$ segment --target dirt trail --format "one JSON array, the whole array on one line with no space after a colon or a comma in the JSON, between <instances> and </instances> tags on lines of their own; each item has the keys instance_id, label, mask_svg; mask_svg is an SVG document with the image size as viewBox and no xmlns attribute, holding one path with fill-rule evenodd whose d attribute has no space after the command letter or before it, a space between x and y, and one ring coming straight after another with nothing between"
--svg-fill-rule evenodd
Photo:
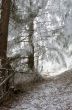
<instances>
[{"instance_id":1,"label":"dirt trail","mask_svg":"<svg viewBox=\"0 0 72 110\"><path fill-rule=\"evenodd\" d=\"M25 91L24 90L21 92L18 93L20 94L14 94L14 96L11 101L7 104L1 106L0 109L1 110L72 110L72 72L70 71L69 71L65 72L65 73L51 79L48 79L48 81L38 82L34 84L34 82L32 86L28 86L30 87Z\"/></svg>"}]
</instances>

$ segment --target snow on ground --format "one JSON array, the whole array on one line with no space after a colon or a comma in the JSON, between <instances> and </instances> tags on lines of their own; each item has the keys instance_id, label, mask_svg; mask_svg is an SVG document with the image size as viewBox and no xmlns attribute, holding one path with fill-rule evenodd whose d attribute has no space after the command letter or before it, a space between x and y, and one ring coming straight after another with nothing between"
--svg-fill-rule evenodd
<instances>
[{"instance_id":1,"label":"snow on ground","mask_svg":"<svg viewBox=\"0 0 72 110\"><path fill-rule=\"evenodd\" d=\"M19 97L17 96L16 95L16 99L11 103L9 108L6 109L5 107L2 107L0 110L72 110L72 71L68 71L56 77L52 77L51 79L48 79L48 81L35 84L33 84L31 88L26 92L20 93Z\"/></svg>"}]
</instances>

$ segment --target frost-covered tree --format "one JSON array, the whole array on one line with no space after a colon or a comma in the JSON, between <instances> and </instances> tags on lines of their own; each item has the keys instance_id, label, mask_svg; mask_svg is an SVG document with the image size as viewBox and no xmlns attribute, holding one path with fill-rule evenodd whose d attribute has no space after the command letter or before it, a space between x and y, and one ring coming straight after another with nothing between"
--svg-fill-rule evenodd
<instances>
[{"instance_id":1,"label":"frost-covered tree","mask_svg":"<svg viewBox=\"0 0 72 110\"><path fill-rule=\"evenodd\" d=\"M68 0L15 0L17 1L12 1L12 6L11 8L12 10L10 22L10 36L12 36L13 36L12 38L10 37L9 42L9 54L10 56L12 52L14 54L12 55L18 54L22 57L26 57L28 62L26 62L30 68L34 67L34 62L37 69L37 67L39 68L44 65L43 62L48 61L45 63L50 62L51 62L51 67L57 68L56 67L55 65L58 65L58 70L63 67L67 68L68 66L67 60L70 56L71 57L72 50L71 49L71 40L72 42L71 33L71 23L72 7L71 9L72 4L71 0L67 1ZM50 63L48 63L48 71L50 67L49 66ZM18 61L22 62L20 57ZM20 68L23 68L23 63ZM34 60L31 60L31 56L32 58Z\"/></svg>"}]
</instances>

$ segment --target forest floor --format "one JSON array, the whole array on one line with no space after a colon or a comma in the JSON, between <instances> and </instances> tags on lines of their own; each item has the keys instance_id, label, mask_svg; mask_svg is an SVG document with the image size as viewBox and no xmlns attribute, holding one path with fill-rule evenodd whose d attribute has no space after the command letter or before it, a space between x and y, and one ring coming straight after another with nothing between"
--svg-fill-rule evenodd
<instances>
[{"instance_id":1,"label":"forest floor","mask_svg":"<svg viewBox=\"0 0 72 110\"><path fill-rule=\"evenodd\" d=\"M5 101L5 103L1 105L0 110L72 110L72 72L70 71L66 71L68 72L63 72L65 73L58 76L48 79L48 80L34 83L26 89L16 94L16 92L13 96L9 101L9 102L6 103Z\"/></svg>"}]
</instances>

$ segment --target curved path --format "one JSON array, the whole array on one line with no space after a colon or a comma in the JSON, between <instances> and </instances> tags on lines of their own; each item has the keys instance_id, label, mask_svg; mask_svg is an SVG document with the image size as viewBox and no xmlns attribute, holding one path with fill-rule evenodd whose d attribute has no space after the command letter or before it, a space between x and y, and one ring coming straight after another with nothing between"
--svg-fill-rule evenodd
<instances>
[{"instance_id":1,"label":"curved path","mask_svg":"<svg viewBox=\"0 0 72 110\"><path fill-rule=\"evenodd\" d=\"M0 107L0 110L72 110L72 72L70 71L68 71L63 74L53 78L54 79L50 79L47 81L39 83L39 82L34 84L30 87L28 88L27 92L25 91L20 92L19 94L15 94L13 102L12 101L8 103L10 104L8 105L4 105Z\"/></svg>"}]
</instances>

